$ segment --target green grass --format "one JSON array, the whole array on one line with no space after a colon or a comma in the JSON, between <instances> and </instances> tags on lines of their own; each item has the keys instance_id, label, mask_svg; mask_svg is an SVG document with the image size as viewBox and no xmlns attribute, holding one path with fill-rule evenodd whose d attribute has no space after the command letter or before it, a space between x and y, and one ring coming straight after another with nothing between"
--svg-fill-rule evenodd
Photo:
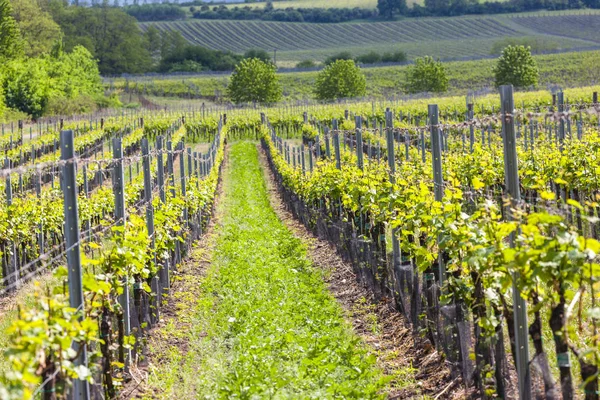
<instances>
[{"instance_id":1,"label":"green grass","mask_svg":"<svg viewBox=\"0 0 600 400\"><path fill-rule=\"evenodd\" d=\"M600 70L596 67L600 62L600 51L590 51L535 56L540 72L540 81L538 87L543 88L553 83L566 87L588 86L600 81ZM145 78L129 83L130 87L137 85L140 90L145 90L156 95L176 96L185 95L190 87L198 88L201 94L207 96L214 96L215 90L224 94L228 79L227 75L214 76L207 75L196 77ZM495 62L494 58L482 60L444 63L448 72L450 83L449 95L465 94L470 91L474 91L493 86L492 68ZM367 79L367 96L386 97L402 94L407 66L394 66L363 69ZM312 90L318 72L279 73L285 100L308 99L313 97ZM122 89L125 84L124 78L113 81L113 88Z\"/></svg>"},{"instance_id":2,"label":"green grass","mask_svg":"<svg viewBox=\"0 0 600 400\"><path fill-rule=\"evenodd\" d=\"M277 49L278 65L288 67L307 59L320 61L337 52L349 51L355 55L363 54L374 50L380 52L402 50L411 58L427 55L442 59L488 56L494 43L510 38L528 38L543 43L553 43L549 48L568 49L598 46L600 42L596 33L600 27L600 13L588 10L588 14L563 12L431 18L415 18L389 22L377 21L367 21L333 24L279 22L254 20L250 21L195 20L158 22L152 24L163 30L178 30L191 43L215 49L242 53L251 48L259 48L271 51ZM141 28L145 29L151 23L142 23Z\"/></svg>"},{"instance_id":3,"label":"green grass","mask_svg":"<svg viewBox=\"0 0 600 400\"><path fill-rule=\"evenodd\" d=\"M308 260L305 247L279 220L270 205L255 143L239 142L232 146L230 156L231 165L226 172L224 202L220 209L223 219L216 234L214 251L207 276L198 283L200 289L194 297L195 308L182 311L191 328L185 332L172 332L179 337L186 336L189 343L185 351L175 348L169 349L152 371L149 382L166 397L191 398L357 398L364 399L381 397L386 380L375 364L375 360L345 322L341 308L328 292L322 279L322 272L314 268ZM169 330L178 331L172 324Z\"/></svg>"}]
</instances>

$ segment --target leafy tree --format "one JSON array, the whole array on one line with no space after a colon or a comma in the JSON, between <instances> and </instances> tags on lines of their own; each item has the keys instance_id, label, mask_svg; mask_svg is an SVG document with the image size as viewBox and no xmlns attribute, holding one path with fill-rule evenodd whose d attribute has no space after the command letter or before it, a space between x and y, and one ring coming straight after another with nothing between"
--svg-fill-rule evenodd
<instances>
[{"instance_id":1,"label":"leafy tree","mask_svg":"<svg viewBox=\"0 0 600 400\"><path fill-rule=\"evenodd\" d=\"M6 106L24 112L36 119L44 114L51 99L56 103L68 104L82 103L81 99L86 98L93 103L94 99L102 96L102 85L97 64L88 50L81 46L77 46L71 53L65 53L59 48L55 49L51 55L35 58L23 58L10 61L4 64L2 74L2 88L5 96Z\"/></svg>"},{"instance_id":2,"label":"leafy tree","mask_svg":"<svg viewBox=\"0 0 600 400\"><path fill-rule=\"evenodd\" d=\"M344 51L346 52L341 52L333 55L329 57L324 61L324 65L328 65L333 63L338 60L353 60L353 56L350 52Z\"/></svg>"},{"instance_id":3,"label":"leafy tree","mask_svg":"<svg viewBox=\"0 0 600 400\"><path fill-rule=\"evenodd\" d=\"M50 95L57 95L72 99L82 95L100 94L102 91L102 83L99 72L97 63L93 58L90 52L84 46L76 46L71 53L67 53L61 52L55 57L48 58L48 71Z\"/></svg>"},{"instance_id":4,"label":"leafy tree","mask_svg":"<svg viewBox=\"0 0 600 400\"><path fill-rule=\"evenodd\" d=\"M377 7L379 14L389 19L393 18L394 13L404 14L408 9L407 5L406 0L377 0Z\"/></svg>"},{"instance_id":5,"label":"leafy tree","mask_svg":"<svg viewBox=\"0 0 600 400\"><path fill-rule=\"evenodd\" d=\"M13 9L9 0L0 0L0 59L10 59L18 57L22 54L22 44L19 29L17 23L12 15L13 13Z\"/></svg>"},{"instance_id":6,"label":"leafy tree","mask_svg":"<svg viewBox=\"0 0 600 400\"><path fill-rule=\"evenodd\" d=\"M18 25L23 41L24 52L26 56L35 57L50 52L55 44L62 40L62 33L59 26L48 12L42 9L37 0L12 0L12 4L14 8L13 15Z\"/></svg>"},{"instance_id":7,"label":"leafy tree","mask_svg":"<svg viewBox=\"0 0 600 400\"><path fill-rule=\"evenodd\" d=\"M272 60L270 54L266 51L262 49L250 49L244 53L243 58L257 58L264 62L271 62Z\"/></svg>"},{"instance_id":8,"label":"leafy tree","mask_svg":"<svg viewBox=\"0 0 600 400\"><path fill-rule=\"evenodd\" d=\"M531 53L530 47L526 47L521 45L515 46L508 46L503 50L493 71L495 78L495 85L498 86L507 84L511 84L518 88L523 88L537 85L539 75L539 71L536 63Z\"/></svg>"},{"instance_id":9,"label":"leafy tree","mask_svg":"<svg viewBox=\"0 0 600 400\"><path fill-rule=\"evenodd\" d=\"M162 59L178 54L184 51L189 44L182 35L179 31L163 31L161 34L161 41L160 39L161 46L160 53Z\"/></svg>"},{"instance_id":10,"label":"leafy tree","mask_svg":"<svg viewBox=\"0 0 600 400\"><path fill-rule=\"evenodd\" d=\"M133 5L124 7L124 10L139 21L168 21L185 19L186 15L184 10L180 7L178 5L166 3L160 4L153 4Z\"/></svg>"},{"instance_id":11,"label":"leafy tree","mask_svg":"<svg viewBox=\"0 0 600 400\"><path fill-rule=\"evenodd\" d=\"M149 25L144 34L145 46L149 53L153 61L153 64L157 64L160 62L162 49L162 41L163 35L159 29L154 25Z\"/></svg>"},{"instance_id":12,"label":"leafy tree","mask_svg":"<svg viewBox=\"0 0 600 400\"><path fill-rule=\"evenodd\" d=\"M232 53L209 49L198 46L188 45L170 50L163 58L158 69L163 72L177 72L181 71L192 72L198 72L202 70L225 71L229 71L233 70L242 57ZM167 37L171 36L170 33Z\"/></svg>"},{"instance_id":13,"label":"leafy tree","mask_svg":"<svg viewBox=\"0 0 600 400\"><path fill-rule=\"evenodd\" d=\"M278 102L282 95L282 89L276 74L276 68L273 64L264 62L259 59L254 58L252 59L244 59L236 66L235 70L231 76L230 81L227 87L227 94L234 103L255 102L265 104Z\"/></svg>"},{"instance_id":14,"label":"leafy tree","mask_svg":"<svg viewBox=\"0 0 600 400\"><path fill-rule=\"evenodd\" d=\"M152 69L152 60L143 35L134 18L125 13L122 9L105 6L97 7L81 7L67 6L63 5L53 7L52 12L54 18L61 27L64 33L65 50L70 51L77 45L81 45L88 49L94 58L98 60L99 69L102 74L111 75L125 73L140 73Z\"/></svg>"},{"instance_id":15,"label":"leafy tree","mask_svg":"<svg viewBox=\"0 0 600 400\"><path fill-rule=\"evenodd\" d=\"M450 5L450 0L424 0L424 4L426 9L430 14L437 15L446 15L449 13Z\"/></svg>"},{"instance_id":16,"label":"leafy tree","mask_svg":"<svg viewBox=\"0 0 600 400\"><path fill-rule=\"evenodd\" d=\"M319 72L316 81L315 93L317 98L321 100L331 100L341 98L347 98L361 96L365 94L366 90L366 79L360 68L355 64L353 60L337 60Z\"/></svg>"},{"instance_id":17,"label":"leafy tree","mask_svg":"<svg viewBox=\"0 0 600 400\"><path fill-rule=\"evenodd\" d=\"M316 63L312 60L304 60L298 63L297 62L296 68L312 68L316 67Z\"/></svg>"},{"instance_id":18,"label":"leafy tree","mask_svg":"<svg viewBox=\"0 0 600 400\"><path fill-rule=\"evenodd\" d=\"M4 65L3 72L3 87L7 106L24 112L35 118L40 117L43 113L48 102L50 91L47 70L47 63L42 59L30 58L22 60L13 60Z\"/></svg>"},{"instance_id":19,"label":"leafy tree","mask_svg":"<svg viewBox=\"0 0 600 400\"><path fill-rule=\"evenodd\" d=\"M410 93L430 92L441 93L447 91L448 87L448 79L446 70L442 63L429 56L415 59L415 64L408 69L406 73L406 78L407 82L406 86L406 90Z\"/></svg>"}]
</instances>

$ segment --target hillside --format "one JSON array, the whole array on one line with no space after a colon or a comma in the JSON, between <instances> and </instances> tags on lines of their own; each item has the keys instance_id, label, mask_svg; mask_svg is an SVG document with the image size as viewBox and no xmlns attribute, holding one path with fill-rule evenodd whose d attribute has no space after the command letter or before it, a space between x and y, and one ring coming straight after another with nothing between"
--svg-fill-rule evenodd
<instances>
[{"instance_id":1,"label":"hillside","mask_svg":"<svg viewBox=\"0 0 600 400\"><path fill-rule=\"evenodd\" d=\"M600 45L600 39L596 33L600 24L600 12L586 10L585 12L565 12L504 15L408 19L392 22L361 22L336 24L297 23L289 22L196 20L161 22L154 23L160 30L178 30L191 43L215 49L241 53L251 48L260 48L271 51L277 49L277 59L280 66L291 66L299 61L307 59L321 61L335 52L350 51L357 56L374 50L382 52L399 49L405 51L410 58L427 55L446 60L488 56L494 44L508 38L524 39L538 43L541 49L590 49ZM142 29L146 29L150 23L142 23Z\"/></svg>"}]
</instances>

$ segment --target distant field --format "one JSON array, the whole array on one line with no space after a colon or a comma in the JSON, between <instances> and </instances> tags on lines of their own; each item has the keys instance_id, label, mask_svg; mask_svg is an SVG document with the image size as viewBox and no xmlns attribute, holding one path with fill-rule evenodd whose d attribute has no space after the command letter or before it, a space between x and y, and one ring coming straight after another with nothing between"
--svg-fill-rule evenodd
<instances>
[{"instance_id":1,"label":"distant field","mask_svg":"<svg viewBox=\"0 0 600 400\"><path fill-rule=\"evenodd\" d=\"M374 9L377 5L377 0L331 0L327 1L321 0L291 0L287 1L274 1L273 4L274 8L285 8L289 7L300 8L354 8L356 7L361 8ZM236 6L241 7L246 6L263 8L266 3L264 2L258 2L254 3L230 4L227 7L231 8ZM413 4L410 2L421 2L424 0L409 0L408 3Z\"/></svg>"},{"instance_id":2,"label":"distant field","mask_svg":"<svg viewBox=\"0 0 600 400\"><path fill-rule=\"evenodd\" d=\"M274 8L279 9L284 9L289 7L298 8L354 8L375 9L377 6L377 0L298 0L286 0L282 1L273 1ZM253 8L264 8L267 2L257 2L253 3L233 3L225 5L229 8L249 6ZM407 5L418 4L423 5L425 0L407 0Z\"/></svg>"},{"instance_id":3,"label":"distant field","mask_svg":"<svg viewBox=\"0 0 600 400\"><path fill-rule=\"evenodd\" d=\"M448 60L488 55L494 43L509 37L533 39L554 49L591 48L600 45L600 12L589 13L556 12L507 15L407 19L390 22L362 22L335 24L292 23L284 22L254 21L191 20L153 23L161 30L179 30L189 42L211 48L242 53L251 48L259 48L271 51L277 48L277 58L279 66L292 66L299 61L307 59L321 61L335 52L350 51L357 56L373 50L381 52L400 49L406 52L410 58L426 55ZM140 25L144 30L149 24L145 23Z\"/></svg>"},{"instance_id":4,"label":"distant field","mask_svg":"<svg viewBox=\"0 0 600 400\"><path fill-rule=\"evenodd\" d=\"M581 52L534 56L540 69L540 89L555 85L570 87L592 85L600 82L600 51ZM141 91L146 91L148 96L179 97L203 95L210 99L216 94L223 95L228 82L228 75L209 76L205 75L193 77L179 77L173 76L162 78L158 77L138 78L128 82L130 88L135 87ZM465 94L470 91L479 91L493 86L492 69L495 59L444 63L449 73L450 87L449 94ZM363 68L367 79L367 96L386 97L403 94L406 66ZM284 90L285 100L309 99L313 97L312 91L317 72L279 73ZM124 77L112 81L106 85L121 90L127 85Z\"/></svg>"}]
</instances>

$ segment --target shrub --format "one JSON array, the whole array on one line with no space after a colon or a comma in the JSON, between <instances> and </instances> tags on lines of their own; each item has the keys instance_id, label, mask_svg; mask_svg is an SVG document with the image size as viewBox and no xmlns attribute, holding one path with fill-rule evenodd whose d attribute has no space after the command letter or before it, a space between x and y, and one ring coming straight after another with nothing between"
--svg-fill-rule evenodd
<instances>
[{"instance_id":1,"label":"shrub","mask_svg":"<svg viewBox=\"0 0 600 400\"><path fill-rule=\"evenodd\" d=\"M429 56L426 56L421 58L417 58L414 65L409 68L406 73L407 82L406 87L407 92L411 93L430 92L441 93L447 91L448 87L448 79L446 70L442 63Z\"/></svg>"},{"instance_id":2,"label":"shrub","mask_svg":"<svg viewBox=\"0 0 600 400\"><path fill-rule=\"evenodd\" d=\"M508 46L502 52L494 69L495 83L497 87L506 84L511 84L518 88L523 88L537 85L539 75L539 71L536 63L532 55L529 47L519 46Z\"/></svg>"},{"instance_id":3,"label":"shrub","mask_svg":"<svg viewBox=\"0 0 600 400\"><path fill-rule=\"evenodd\" d=\"M366 90L366 79L360 68L351 60L337 60L318 73L316 81L315 93L317 98L321 100L331 100L341 98L347 98L361 96L365 94Z\"/></svg>"},{"instance_id":4,"label":"shrub","mask_svg":"<svg viewBox=\"0 0 600 400\"><path fill-rule=\"evenodd\" d=\"M236 67L230 79L229 85L227 87L227 94L234 103L255 102L265 104L277 102L282 97L282 89L276 74L276 68L272 63L268 63L256 58L242 60Z\"/></svg>"}]
</instances>

